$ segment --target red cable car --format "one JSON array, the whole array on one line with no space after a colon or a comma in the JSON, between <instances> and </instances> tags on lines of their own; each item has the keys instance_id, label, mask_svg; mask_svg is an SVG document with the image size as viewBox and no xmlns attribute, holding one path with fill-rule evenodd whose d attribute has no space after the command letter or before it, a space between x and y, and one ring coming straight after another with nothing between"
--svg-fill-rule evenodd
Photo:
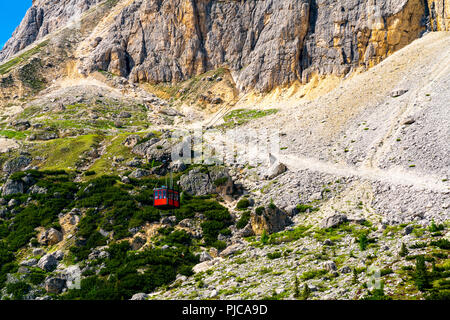
<instances>
[{"instance_id":1,"label":"red cable car","mask_svg":"<svg viewBox=\"0 0 450 320\"><path fill-rule=\"evenodd\" d=\"M168 210L180 208L180 198L179 191L169 188L165 186L160 187L162 188L158 188L154 189L154 207L160 209L164 210Z\"/></svg>"}]
</instances>

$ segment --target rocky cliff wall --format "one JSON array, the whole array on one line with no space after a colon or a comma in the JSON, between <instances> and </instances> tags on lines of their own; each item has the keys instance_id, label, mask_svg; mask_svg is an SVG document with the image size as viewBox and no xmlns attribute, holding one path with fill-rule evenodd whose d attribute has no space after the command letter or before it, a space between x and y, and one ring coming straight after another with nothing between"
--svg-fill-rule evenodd
<instances>
[{"instance_id":1,"label":"rocky cliff wall","mask_svg":"<svg viewBox=\"0 0 450 320\"><path fill-rule=\"evenodd\" d=\"M103 0L61 0L57 1L39 0L33 0L32 6L27 12L21 23L13 34L11 39L6 43L2 51L0 51L0 61L5 60L34 42L41 39L50 33L72 21L80 17L81 14Z\"/></svg>"},{"instance_id":2,"label":"rocky cliff wall","mask_svg":"<svg viewBox=\"0 0 450 320\"><path fill-rule=\"evenodd\" d=\"M416 39L426 30L449 30L449 6L446 0L247 0L238 1L195 0L121 0L119 12L92 44L81 65L81 71L87 74L96 70L103 70L126 77L136 82L179 82L212 69L224 67L230 70L239 89L245 91L249 90L266 91L298 81L307 82L313 74L333 74L342 76L359 67L370 67L378 63L387 56ZM101 1L97 0L64 0L62 4L47 4L43 0L34 2L26 17L0 55L0 61L67 22L72 15L81 13Z\"/></svg>"}]
</instances>

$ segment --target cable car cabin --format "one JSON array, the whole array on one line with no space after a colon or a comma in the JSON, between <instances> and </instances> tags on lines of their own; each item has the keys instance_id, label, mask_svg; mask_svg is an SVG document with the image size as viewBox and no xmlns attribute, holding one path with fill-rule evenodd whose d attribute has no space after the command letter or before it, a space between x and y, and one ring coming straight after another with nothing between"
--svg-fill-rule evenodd
<instances>
[{"instance_id":1,"label":"cable car cabin","mask_svg":"<svg viewBox=\"0 0 450 320\"><path fill-rule=\"evenodd\" d=\"M180 208L180 197L179 192L168 188L164 186L163 187L155 189L154 190L154 207L160 209L167 210Z\"/></svg>"}]
</instances>

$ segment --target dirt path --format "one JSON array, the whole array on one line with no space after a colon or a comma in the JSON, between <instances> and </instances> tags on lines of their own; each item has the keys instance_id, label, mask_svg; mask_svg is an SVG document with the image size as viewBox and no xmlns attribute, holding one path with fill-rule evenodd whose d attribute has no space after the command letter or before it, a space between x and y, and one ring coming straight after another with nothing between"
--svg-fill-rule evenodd
<instances>
[{"instance_id":1,"label":"dirt path","mask_svg":"<svg viewBox=\"0 0 450 320\"><path fill-rule=\"evenodd\" d=\"M375 167L362 167L360 168L320 161L316 159L299 157L295 155L280 155L279 160L287 166L290 171L297 172L303 170L310 170L334 175L344 177L357 177L373 181L377 181L397 185L411 186L420 190L427 190L446 193L450 191L450 188L443 183L439 178L426 175L419 175L404 171L400 168L396 169L383 170Z\"/></svg>"}]
</instances>

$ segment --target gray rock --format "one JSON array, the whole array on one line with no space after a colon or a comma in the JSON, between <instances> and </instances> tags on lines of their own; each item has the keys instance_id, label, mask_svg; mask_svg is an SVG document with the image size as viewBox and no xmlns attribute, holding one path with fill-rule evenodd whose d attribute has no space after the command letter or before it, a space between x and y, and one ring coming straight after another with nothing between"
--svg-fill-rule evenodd
<instances>
[{"instance_id":1,"label":"gray rock","mask_svg":"<svg viewBox=\"0 0 450 320\"><path fill-rule=\"evenodd\" d=\"M19 181L8 179L2 187L2 195L5 196L11 195L19 193L24 193L24 184L23 182L19 180Z\"/></svg>"},{"instance_id":2,"label":"gray rock","mask_svg":"<svg viewBox=\"0 0 450 320\"><path fill-rule=\"evenodd\" d=\"M250 221L245 227L239 230L236 230L236 232L234 234L235 237L238 238L248 237L253 236L255 235L252 227Z\"/></svg>"},{"instance_id":3,"label":"gray rock","mask_svg":"<svg viewBox=\"0 0 450 320\"><path fill-rule=\"evenodd\" d=\"M411 232L415 229L414 228L413 226L406 226L404 229L404 235L409 235L407 234L413 233Z\"/></svg>"},{"instance_id":4,"label":"gray rock","mask_svg":"<svg viewBox=\"0 0 450 320\"><path fill-rule=\"evenodd\" d=\"M168 168L173 172L182 172L182 171L186 170L187 167L185 163L181 160L176 160L178 161L172 162L170 163Z\"/></svg>"},{"instance_id":5,"label":"gray rock","mask_svg":"<svg viewBox=\"0 0 450 320\"><path fill-rule=\"evenodd\" d=\"M63 240L63 234L59 231L53 228L50 228L41 234L39 238L38 237L38 242L44 245L53 245Z\"/></svg>"},{"instance_id":6,"label":"gray rock","mask_svg":"<svg viewBox=\"0 0 450 320\"><path fill-rule=\"evenodd\" d=\"M26 266L21 265L21 267L20 265L17 271L17 273L22 274L26 274L30 273L30 271L28 267Z\"/></svg>"},{"instance_id":7,"label":"gray rock","mask_svg":"<svg viewBox=\"0 0 450 320\"><path fill-rule=\"evenodd\" d=\"M131 167L139 167L143 164L142 160L138 159L134 159L129 161L125 164L128 166Z\"/></svg>"},{"instance_id":8,"label":"gray rock","mask_svg":"<svg viewBox=\"0 0 450 320\"><path fill-rule=\"evenodd\" d=\"M33 256L41 256L45 254L45 251L41 248L37 248L35 249L34 249L32 253L33 253Z\"/></svg>"},{"instance_id":9,"label":"gray rock","mask_svg":"<svg viewBox=\"0 0 450 320\"><path fill-rule=\"evenodd\" d=\"M122 144L126 146L127 147L131 148L133 147L143 139L138 135L129 135Z\"/></svg>"},{"instance_id":10,"label":"gray rock","mask_svg":"<svg viewBox=\"0 0 450 320\"><path fill-rule=\"evenodd\" d=\"M349 266L345 266L341 268L340 272L344 274L350 273L352 270Z\"/></svg>"},{"instance_id":11,"label":"gray rock","mask_svg":"<svg viewBox=\"0 0 450 320\"><path fill-rule=\"evenodd\" d=\"M229 246L223 250L220 254L221 257L226 257L235 254L236 252L241 250L245 248L244 247L242 244L238 243L236 244L232 244L234 245Z\"/></svg>"},{"instance_id":12,"label":"gray rock","mask_svg":"<svg viewBox=\"0 0 450 320\"><path fill-rule=\"evenodd\" d=\"M213 259L210 254L206 252L201 252L203 253L200 253L199 257L199 261L202 262L208 261Z\"/></svg>"},{"instance_id":13,"label":"gray rock","mask_svg":"<svg viewBox=\"0 0 450 320\"><path fill-rule=\"evenodd\" d=\"M121 182L123 183L128 184L132 181L126 176L122 176L124 177L121 177Z\"/></svg>"},{"instance_id":14,"label":"gray rock","mask_svg":"<svg viewBox=\"0 0 450 320\"><path fill-rule=\"evenodd\" d=\"M404 126L405 125L410 125L414 123L415 123L415 119L413 117L409 117L407 118L403 121Z\"/></svg>"},{"instance_id":15,"label":"gray rock","mask_svg":"<svg viewBox=\"0 0 450 320\"><path fill-rule=\"evenodd\" d=\"M19 202L18 200L13 198L14 199L11 199L8 203L8 207L11 208L16 206L20 203Z\"/></svg>"},{"instance_id":16,"label":"gray rock","mask_svg":"<svg viewBox=\"0 0 450 320\"><path fill-rule=\"evenodd\" d=\"M131 113L124 111L122 112L120 112L118 116L120 118L130 118L132 117Z\"/></svg>"},{"instance_id":17,"label":"gray rock","mask_svg":"<svg viewBox=\"0 0 450 320\"><path fill-rule=\"evenodd\" d=\"M21 262L20 265L23 266L29 266L27 267L35 266L38 262L38 260L34 258L32 258Z\"/></svg>"},{"instance_id":18,"label":"gray rock","mask_svg":"<svg viewBox=\"0 0 450 320\"><path fill-rule=\"evenodd\" d=\"M322 221L321 226L323 228L330 228L335 227L347 221L347 217L345 215L335 214L336 215L332 215L326 218Z\"/></svg>"},{"instance_id":19,"label":"gray rock","mask_svg":"<svg viewBox=\"0 0 450 320\"><path fill-rule=\"evenodd\" d=\"M61 278L55 277L54 277L47 279L45 282L45 288L48 294L49 293L57 294L61 293L66 286L66 280Z\"/></svg>"},{"instance_id":20,"label":"gray rock","mask_svg":"<svg viewBox=\"0 0 450 320\"><path fill-rule=\"evenodd\" d=\"M150 171L142 169L135 169L129 176L129 177L138 179L147 176L148 176L152 173Z\"/></svg>"},{"instance_id":21,"label":"gray rock","mask_svg":"<svg viewBox=\"0 0 450 320\"><path fill-rule=\"evenodd\" d=\"M130 300L147 300L147 299L149 295L148 295L144 293L137 293L133 295Z\"/></svg>"},{"instance_id":22,"label":"gray rock","mask_svg":"<svg viewBox=\"0 0 450 320\"><path fill-rule=\"evenodd\" d=\"M46 254L40 259L37 265L40 268L45 271L49 272L53 271L56 267L58 263L57 259L51 254Z\"/></svg>"},{"instance_id":23,"label":"gray rock","mask_svg":"<svg viewBox=\"0 0 450 320\"><path fill-rule=\"evenodd\" d=\"M35 185L33 185L28 191L28 193L33 194L45 194L49 191L46 188Z\"/></svg>"},{"instance_id":24,"label":"gray rock","mask_svg":"<svg viewBox=\"0 0 450 320\"><path fill-rule=\"evenodd\" d=\"M255 209L255 212L252 212L250 221L252 229L255 235L261 235L265 230L268 234L281 231L288 225L293 224L287 213L276 207L271 208L270 206L265 208L264 207L260 215Z\"/></svg>"},{"instance_id":25,"label":"gray rock","mask_svg":"<svg viewBox=\"0 0 450 320\"><path fill-rule=\"evenodd\" d=\"M299 213L299 212L296 205L289 205L291 206L287 206L284 210L290 217L292 217L297 214Z\"/></svg>"},{"instance_id":26,"label":"gray rock","mask_svg":"<svg viewBox=\"0 0 450 320\"><path fill-rule=\"evenodd\" d=\"M333 271L337 270L337 268L335 262L331 261L327 261L323 263L323 268L327 270L328 271Z\"/></svg>"},{"instance_id":27,"label":"gray rock","mask_svg":"<svg viewBox=\"0 0 450 320\"><path fill-rule=\"evenodd\" d=\"M175 225L177 220L176 216L171 216L167 217L164 217L160 219L160 223L164 225L168 225L171 226Z\"/></svg>"},{"instance_id":28,"label":"gray rock","mask_svg":"<svg viewBox=\"0 0 450 320\"><path fill-rule=\"evenodd\" d=\"M402 90L396 90L392 92L391 93L391 97L398 97L408 92L408 90L404 89L400 89Z\"/></svg>"},{"instance_id":29,"label":"gray rock","mask_svg":"<svg viewBox=\"0 0 450 320\"><path fill-rule=\"evenodd\" d=\"M287 168L283 163L277 162L276 162L268 169L265 175L264 174L265 179L272 179L278 176L283 173L287 170Z\"/></svg>"},{"instance_id":30,"label":"gray rock","mask_svg":"<svg viewBox=\"0 0 450 320\"><path fill-rule=\"evenodd\" d=\"M57 260L59 261L63 259L64 257L64 252L60 250L57 251L53 253L53 254L56 259Z\"/></svg>"},{"instance_id":31,"label":"gray rock","mask_svg":"<svg viewBox=\"0 0 450 320\"><path fill-rule=\"evenodd\" d=\"M202 272L207 270L218 264L220 264L223 260L223 258L215 258L215 259L199 263L193 267L193 272L196 273Z\"/></svg>"},{"instance_id":32,"label":"gray rock","mask_svg":"<svg viewBox=\"0 0 450 320\"><path fill-rule=\"evenodd\" d=\"M15 128L17 130L22 131L26 130L31 127L31 126L28 120L18 120L11 123Z\"/></svg>"},{"instance_id":33,"label":"gray rock","mask_svg":"<svg viewBox=\"0 0 450 320\"><path fill-rule=\"evenodd\" d=\"M100 227L99 232L103 237L104 237L108 238L110 234L111 233L104 230L101 228Z\"/></svg>"}]
</instances>

